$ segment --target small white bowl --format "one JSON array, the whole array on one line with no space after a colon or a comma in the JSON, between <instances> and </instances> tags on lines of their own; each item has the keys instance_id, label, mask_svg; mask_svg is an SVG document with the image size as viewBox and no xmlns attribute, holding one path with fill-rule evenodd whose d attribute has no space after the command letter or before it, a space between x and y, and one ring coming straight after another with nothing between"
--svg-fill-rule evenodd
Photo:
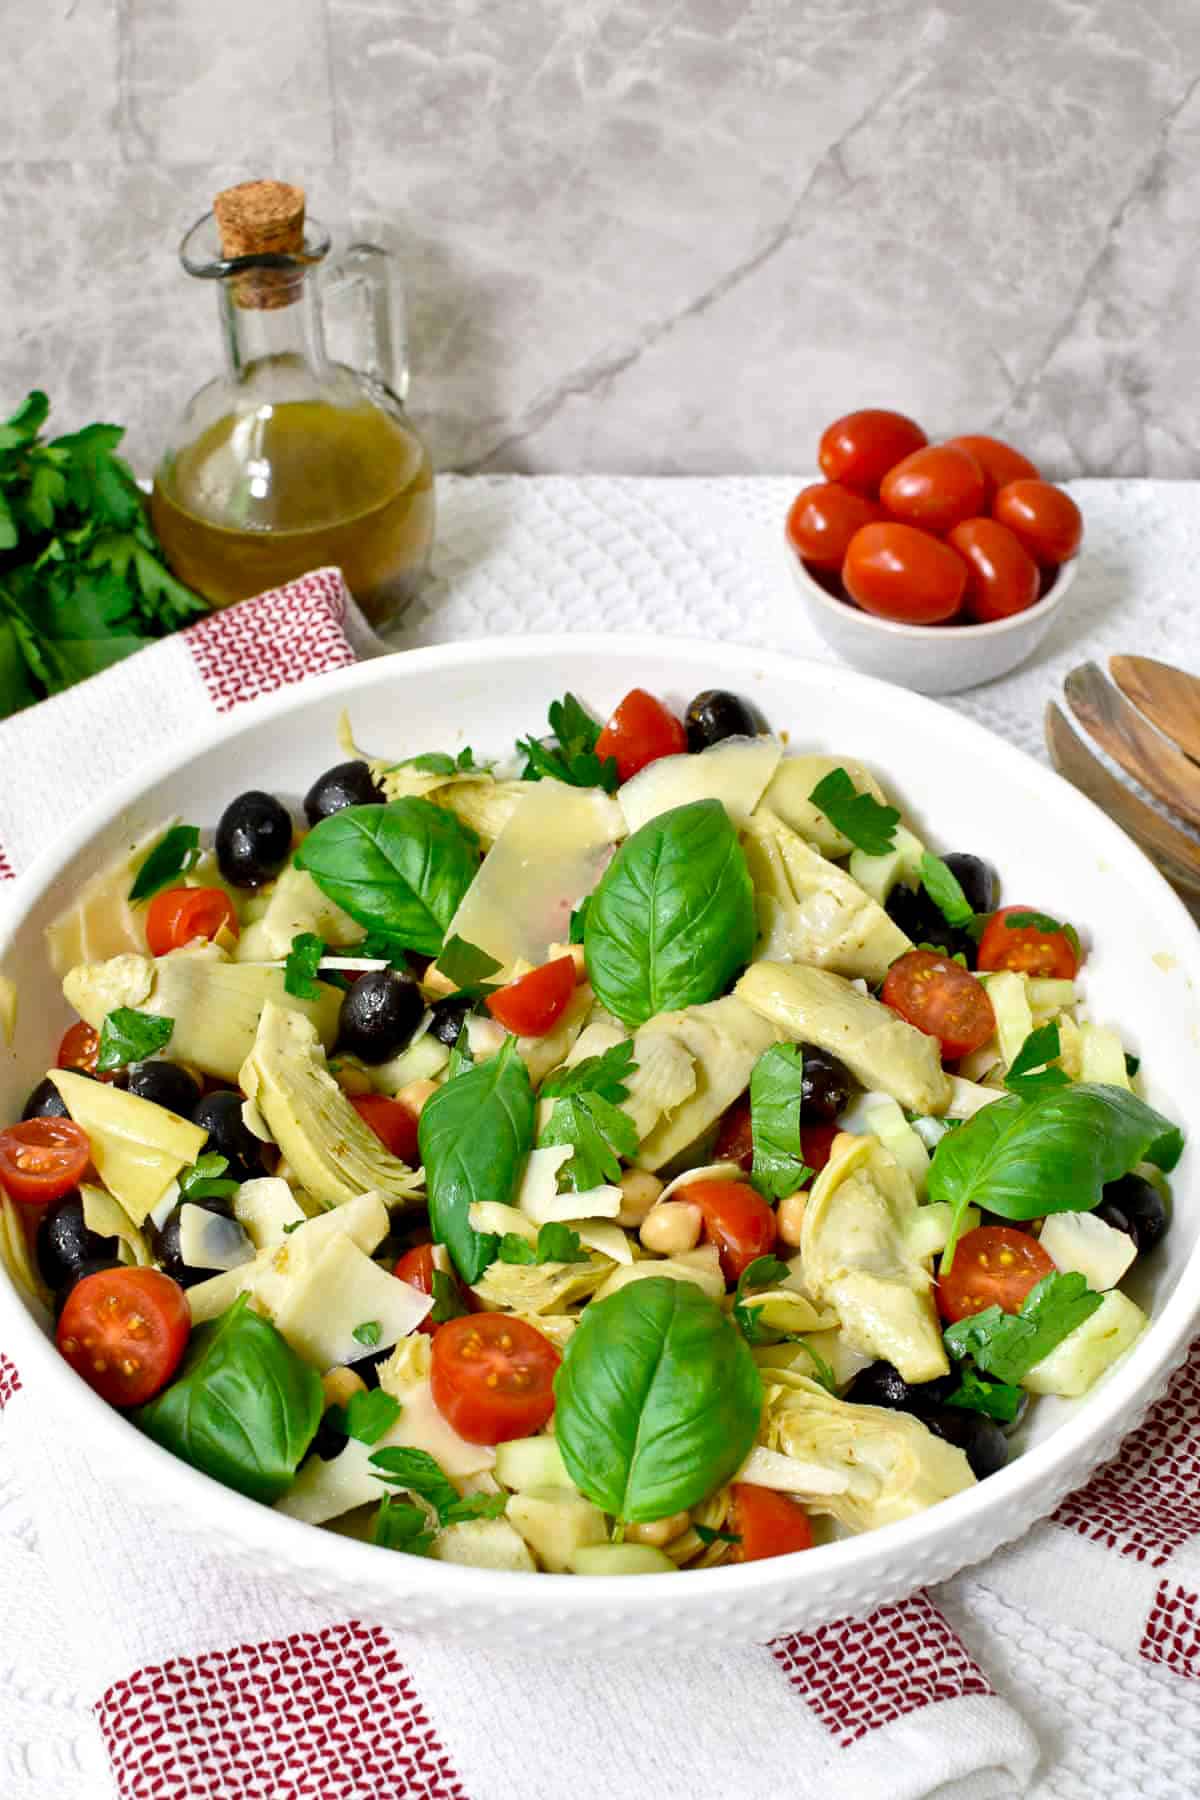
<instances>
[{"instance_id":1,"label":"small white bowl","mask_svg":"<svg viewBox=\"0 0 1200 1800\"><path fill-rule=\"evenodd\" d=\"M866 674L930 695L957 693L994 680L1026 661L1042 643L1075 580L1079 555L1061 565L1052 585L1034 605L1011 617L984 624L915 625L879 617L827 592L809 571L785 533L784 546L799 594L817 631L843 659Z\"/></svg>"}]
</instances>

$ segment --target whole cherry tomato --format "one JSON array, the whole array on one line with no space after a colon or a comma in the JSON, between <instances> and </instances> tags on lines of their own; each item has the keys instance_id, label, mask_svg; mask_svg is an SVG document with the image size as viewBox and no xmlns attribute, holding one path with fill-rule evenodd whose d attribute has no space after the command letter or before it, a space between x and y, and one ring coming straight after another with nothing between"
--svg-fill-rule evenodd
<instances>
[{"instance_id":1,"label":"whole cherry tomato","mask_svg":"<svg viewBox=\"0 0 1200 1800\"><path fill-rule=\"evenodd\" d=\"M1060 488L1039 480L1016 480L997 491L992 509L995 518L1010 529L1038 563L1055 565L1067 561L1078 552L1083 532L1082 514L1073 499Z\"/></svg>"},{"instance_id":2,"label":"whole cherry tomato","mask_svg":"<svg viewBox=\"0 0 1200 1800\"><path fill-rule=\"evenodd\" d=\"M1065 929L1043 927L1055 924L1033 909L1023 906L1009 906L998 911L989 919L979 943L976 966L983 971L1012 970L1035 978L1074 979L1081 960L1078 944ZM1037 919L1043 919L1043 925L1033 924Z\"/></svg>"},{"instance_id":3,"label":"whole cherry tomato","mask_svg":"<svg viewBox=\"0 0 1200 1800\"><path fill-rule=\"evenodd\" d=\"M427 1243L413 1247L402 1255L395 1264L393 1272L396 1277L426 1296L434 1293L434 1275L433 1246ZM441 1328L427 1315L416 1328L418 1332L431 1337Z\"/></svg>"},{"instance_id":4,"label":"whole cherry tomato","mask_svg":"<svg viewBox=\"0 0 1200 1800\"><path fill-rule=\"evenodd\" d=\"M889 968L879 995L882 1001L906 1021L927 1034L939 1039L945 1057L954 1059L982 1046L996 1031L993 1008L983 985L970 972L940 953L918 949L903 954Z\"/></svg>"},{"instance_id":5,"label":"whole cherry tomato","mask_svg":"<svg viewBox=\"0 0 1200 1800\"><path fill-rule=\"evenodd\" d=\"M967 566L956 552L936 537L902 522L865 525L851 540L843 568L843 582L852 599L865 610L882 617L917 624L936 624L953 618L961 606L967 580Z\"/></svg>"},{"instance_id":6,"label":"whole cherry tomato","mask_svg":"<svg viewBox=\"0 0 1200 1800\"><path fill-rule=\"evenodd\" d=\"M927 443L926 435L916 423L903 415L882 409L864 409L842 417L827 427L820 440L819 465L827 479L872 497L877 495L883 478L892 466Z\"/></svg>"},{"instance_id":7,"label":"whole cherry tomato","mask_svg":"<svg viewBox=\"0 0 1200 1800\"><path fill-rule=\"evenodd\" d=\"M950 1270L937 1278L936 1301L941 1318L952 1323L996 1305L1007 1313L1016 1313L1033 1288L1054 1270L1055 1264L1031 1234L1008 1226L982 1226L964 1235L955 1246Z\"/></svg>"},{"instance_id":8,"label":"whole cherry tomato","mask_svg":"<svg viewBox=\"0 0 1200 1800\"><path fill-rule=\"evenodd\" d=\"M57 1116L42 1116L15 1124L0 1131L0 1187L14 1200L33 1205L48 1203L64 1196L81 1180L89 1164L91 1151L89 1139L81 1127L68 1118Z\"/></svg>"},{"instance_id":9,"label":"whole cherry tomato","mask_svg":"<svg viewBox=\"0 0 1200 1800\"><path fill-rule=\"evenodd\" d=\"M161 956L198 938L213 940L224 926L236 937L239 933L238 917L229 896L220 888L194 888L178 887L155 894L148 907L145 927L148 946L154 956Z\"/></svg>"},{"instance_id":10,"label":"whole cherry tomato","mask_svg":"<svg viewBox=\"0 0 1200 1800\"><path fill-rule=\"evenodd\" d=\"M553 1028L571 1000L577 982L573 957L563 956L532 970L487 998L486 1005L492 1016L510 1032L520 1037L541 1037Z\"/></svg>"},{"instance_id":11,"label":"whole cherry tomato","mask_svg":"<svg viewBox=\"0 0 1200 1800\"><path fill-rule=\"evenodd\" d=\"M1039 471L1031 461L1005 442L985 435L965 435L947 440L947 446L964 450L973 456L984 473L986 487L984 507L989 509L995 494L1000 488L1015 480L1027 479L1040 480Z\"/></svg>"},{"instance_id":12,"label":"whole cherry tomato","mask_svg":"<svg viewBox=\"0 0 1200 1800\"><path fill-rule=\"evenodd\" d=\"M850 539L861 526L887 518L883 508L866 496L835 482L814 483L801 491L788 513L787 532L790 541L805 562L814 568L835 574L840 571Z\"/></svg>"},{"instance_id":13,"label":"whole cherry tomato","mask_svg":"<svg viewBox=\"0 0 1200 1800\"><path fill-rule=\"evenodd\" d=\"M945 534L961 521L979 514L984 504L985 480L981 467L967 451L948 446L930 446L915 452L890 469L881 486L880 499L889 513L901 521L937 534Z\"/></svg>"},{"instance_id":14,"label":"whole cherry tomato","mask_svg":"<svg viewBox=\"0 0 1200 1800\"><path fill-rule=\"evenodd\" d=\"M1039 598L1040 574L1037 565L1011 531L994 519L980 517L963 521L950 531L946 540L962 557L967 566L967 582L963 611L976 623L985 623L1012 616L1029 608Z\"/></svg>"},{"instance_id":15,"label":"whole cherry tomato","mask_svg":"<svg viewBox=\"0 0 1200 1800\"><path fill-rule=\"evenodd\" d=\"M685 753L688 747L684 724L656 698L641 688L635 688L624 697L599 735L595 748L596 755L602 760L615 757L620 781L625 782L648 764L665 756Z\"/></svg>"}]
</instances>

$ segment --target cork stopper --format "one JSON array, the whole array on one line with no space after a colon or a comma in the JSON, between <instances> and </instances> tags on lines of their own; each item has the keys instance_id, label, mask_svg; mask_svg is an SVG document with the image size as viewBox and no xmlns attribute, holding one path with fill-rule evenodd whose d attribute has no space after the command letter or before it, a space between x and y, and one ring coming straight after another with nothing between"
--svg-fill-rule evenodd
<instances>
[{"instance_id":1,"label":"cork stopper","mask_svg":"<svg viewBox=\"0 0 1200 1800\"><path fill-rule=\"evenodd\" d=\"M261 179L243 182L216 195L213 209L220 235L223 255L229 259L261 255L301 255L304 243L305 193L302 188L278 181ZM297 296L297 276L288 270L248 270L236 278L235 295L239 307L266 310L289 305Z\"/></svg>"}]
</instances>

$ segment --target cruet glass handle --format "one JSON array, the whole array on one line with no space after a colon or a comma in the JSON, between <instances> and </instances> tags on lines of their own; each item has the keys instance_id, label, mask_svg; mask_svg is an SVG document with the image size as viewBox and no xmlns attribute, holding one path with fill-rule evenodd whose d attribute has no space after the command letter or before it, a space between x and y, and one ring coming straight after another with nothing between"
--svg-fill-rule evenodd
<instances>
[{"instance_id":1,"label":"cruet glass handle","mask_svg":"<svg viewBox=\"0 0 1200 1800\"><path fill-rule=\"evenodd\" d=\"M394 258L381 247L366 243L352 244L339 261L325 276L325 292L349 301L355 344L353 364L370 379L389 388L402 401L406 400L409 383L407 328L403 296L396 276Z\"/></svg>"}]
</instances>

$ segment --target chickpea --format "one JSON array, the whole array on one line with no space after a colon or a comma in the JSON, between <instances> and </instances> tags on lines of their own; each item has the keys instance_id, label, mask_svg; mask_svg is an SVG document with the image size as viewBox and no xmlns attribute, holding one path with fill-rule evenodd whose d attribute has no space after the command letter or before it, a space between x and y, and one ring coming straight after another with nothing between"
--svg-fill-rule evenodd
<instances>
[{"instance_id":1,"label":"chickpea","mask_svg":"<svg viewBox=\"0 0 1200 1800\"><path fill-rule=\"evenodd\" d=\"M437 1083L428 1079L418 1079L408 1083L396 1092L395 1098L400 1102L415 1116L419 1117L424 1105L437 1090Z\"/></svg>"},{"instance_id":2,"label":"chickpea","mask_svg":"<svg viewBox=\"0 0 1200 1800\"><path fill-rule=\"evenodd\" d=\"M433 999L440 998L457 991L457 984L435 966L437 964L431 964L426 970L421 980L421 987L426 996Z\"/></svg>"},{"instance_id":3,"label":"chickpea","mask_svg":"<svg viewBox=\"0 0 1200 1800\"><path fill-rule=\"evenodd\" d=\"M325 1410L335 1405L344 1407L355 1393L366 1392L365 1384L357 1373L345 1366L337 1366L327 1371L322 1377Z\"/></svg>"},{"instance_id":4,"label":"chickpea","mask_svg":"<svg viewBox=\"0 0 1200 1800\"><path fill-rule=\"evenodd\" d=\"M685 1201L669 1201L656 1204L646 1216L640 1229L641 1242L647 1250L665 1256L677 1255L694 1249L699 1242L703 1220L699 1208Z\"/></svg>"},{"instance_id":5,"label":"chickpea","mask_svg":"<svg viewBox=\"0 0 1200 1800\"><path fill-rule=\"evenodd\" d=\"M639 1227L663 1190L664 1183L648 1171L633 1169L626 1172L621 1179L622 1202L616 1223L629 1228Z\"/></svg>"},{"instance_id":6,"label":"chickpea","mask_svg":"<svg viewBox=\"0 0 1200 1800\"><path fill-rule=\"evenodd\" d=\"M803 1222L807 1204L807 1195L803 1192L797 1192L781 1200L776 1210L776 1224L779 1241L791 1248L798 1248L801 1243Z\"/></svg>"},{"instance_id":7,"label":"chickpea","mask_svg":"<svg viewBox=\"0 0 1200 1800\"><path fill-rule=\"evenodd\" d=\"M624 1532L625 1541L661 1548L673 1541L690 1527L690 1514L686 1511L681 1511L661 1519L628 1525Z\"/></svg>"}]
</instances>

